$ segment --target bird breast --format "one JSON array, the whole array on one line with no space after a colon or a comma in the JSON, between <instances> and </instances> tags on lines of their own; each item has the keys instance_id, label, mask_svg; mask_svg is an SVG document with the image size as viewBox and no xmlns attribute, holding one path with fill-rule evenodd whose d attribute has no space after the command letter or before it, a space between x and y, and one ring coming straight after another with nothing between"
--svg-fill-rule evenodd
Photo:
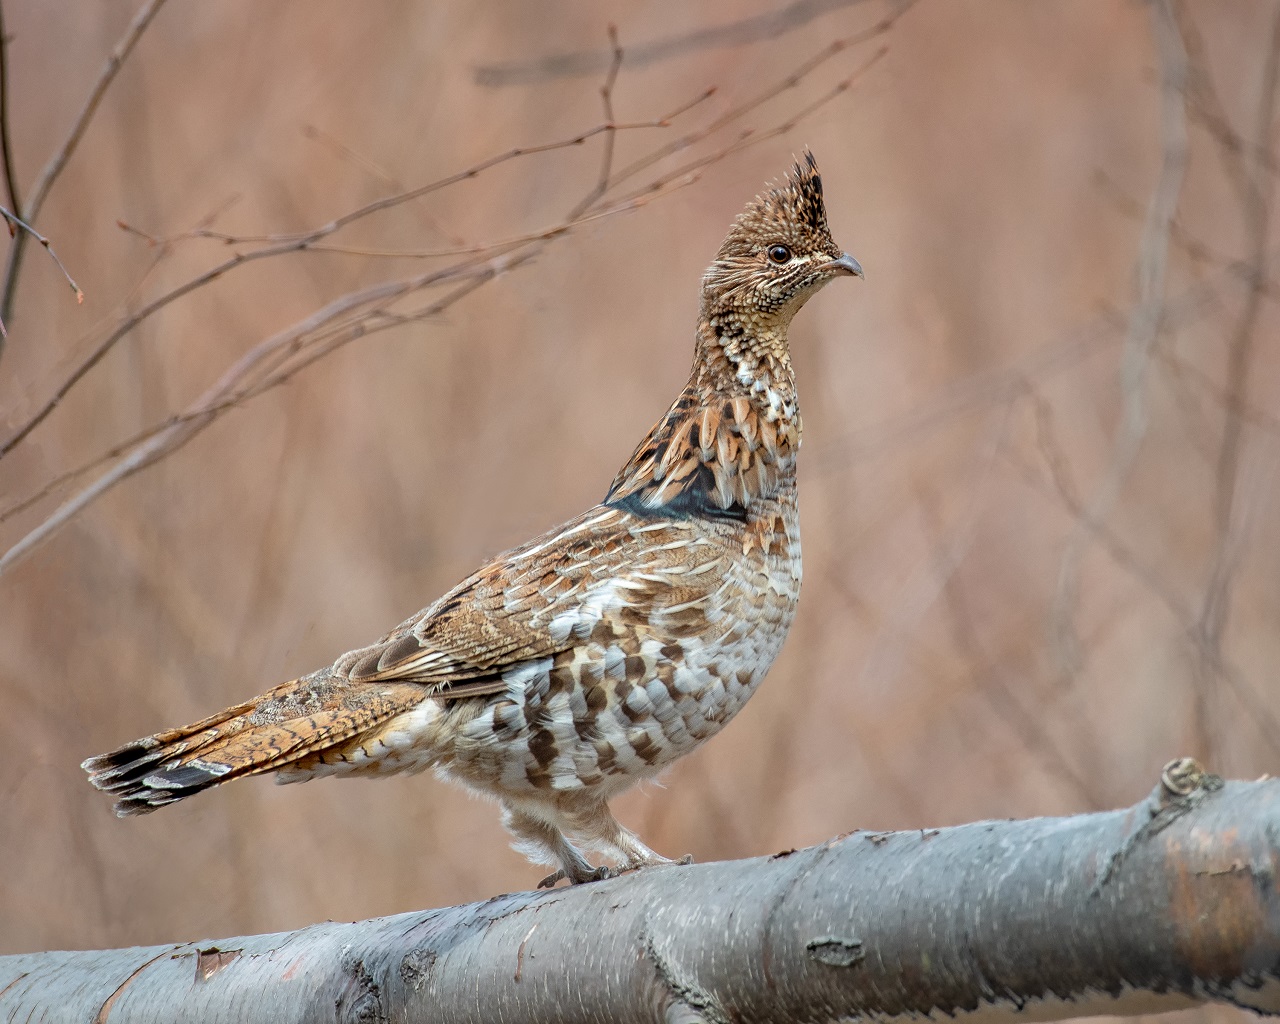
<instances>
[{"instance_id":1,"label":"bird breast","mask_svg":"<svg viewBox=\"0 0 1280 1024\"><path fill-rule=\"evenodd\" d=\"M635 520L631 530L647 557L621 573L601 574L568 608L547 609L546 628L566 646L558 654L518 664L505 673L503 694L451 708L449 714L467 719L436 734L450 737L439 761L447 775L493 795L596 789L606 798L657 772L719 731L745 704L777 656L793 621L801 582L801 554L795 497L793 488L777 498L754 502L746 523L731 528L694 521Z\"/></svg>"}]
</instances>

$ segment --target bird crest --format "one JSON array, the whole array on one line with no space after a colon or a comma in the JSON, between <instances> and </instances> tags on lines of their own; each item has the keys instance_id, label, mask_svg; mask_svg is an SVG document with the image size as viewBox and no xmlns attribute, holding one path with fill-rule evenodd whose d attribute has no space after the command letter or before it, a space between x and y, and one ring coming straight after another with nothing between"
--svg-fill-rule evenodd
<instances>
[{"instance_id":1,"label":"bird crest","mask_svg":"<svg viewBox=\"0 0 1280 1024\"><path fill-rule=\"evenodd\" d=\"M770 186L748 204L736 219L703 279L702 310L704 317L739 320L744 316L763 328L784 327L807 298L836 273L852 271L831 268L845 256L832 237L827 220L820 174L812 154L806 151L782 182Z\"/></svg>"}]
</instances>

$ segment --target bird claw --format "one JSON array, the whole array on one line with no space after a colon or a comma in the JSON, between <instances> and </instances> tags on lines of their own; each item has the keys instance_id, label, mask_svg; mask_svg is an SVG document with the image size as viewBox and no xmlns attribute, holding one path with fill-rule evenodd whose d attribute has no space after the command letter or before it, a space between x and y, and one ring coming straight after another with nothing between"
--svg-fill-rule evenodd
<instances>
[{"instance_id":1,"label":"bird claw","mask_svg":"<svg viewBox=\"0 0 1280 1024\"><path fill-rule=\"evenodd\" d=\"M552 888L561 880L568 879L571 884L581 884L594 881L604 880L616 876L617 872L606 866L600 866L589 871L571 876L562 868L542 879L537 886L539 890Z\"/></svg>"}]
</instances>

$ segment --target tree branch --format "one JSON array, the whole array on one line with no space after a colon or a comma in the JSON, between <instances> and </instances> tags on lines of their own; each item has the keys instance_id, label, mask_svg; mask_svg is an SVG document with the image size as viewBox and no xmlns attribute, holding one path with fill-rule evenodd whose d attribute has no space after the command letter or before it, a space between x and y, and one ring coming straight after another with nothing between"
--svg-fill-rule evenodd
<instances>
[{"instance_id":1,"label":"tree branch","mask_svg":"<svg viewBox=\"0 0 1280 1024\"><path fill-rule=\"evenodd\" d=\"M4 182L7 196L6 203L18 216L22 216L21 201L13 167L13 153L10 139L8 54L9 42L2 4L0 2L0 165L2 165Z\"/></svg>"},{"instance_id":2,"label":"tree branch","mask_svg":"<svg viewBox=\"0 0 1280 1024\"><path fill-rule=\"evenodd\" d=\"M1188 157L1186 103L1187 53L1169 0L1157 0L1151 5L1153 33L1161 67L1161 165L1144 224L1137 267L1138 300L1130 315L1120 373L1123 413L1106 473L1089 502L1061 557L1052 626L1060 674L1065 682L1073 682L1083 659L1074 619L1079 593L1081 567L1088 547L1092 544L1095 528L1109 518L1134 467L1147 430L1146 374L1165 313L1166 275L1171 227L1177 214Z\"/></svg>"},{"instance_id":3,"label":"tree branch","mask_svg":"<svg viewBox=\"0 0 1280 1024\"><path fill-rule=\"evenodd\" d=\"M1214 510L1215 543L1212 563L1194 629L1200 655L1194 669L1196 753L1208 759L1225 738L1215 724L1213 696L1218 676L1216 667L1234 596L1232 590L1244 543L1242 535L1253 508L1240 497L1240 469L1244 446L1244 417L1236 410L1247 403L1263 296L1270 269L1266 258L1275 178L1270 168L1235 160L1223 149L1223 157L1229 166L1240 163L1233 180L1238 182L1239 199L1248 245L1248 258L1256 264L1239 317L1231 332L1227 360L1225 420L1217 458ZM1254 146L1269 154L1280 75L1280 11L1273 13L1255 118ZM1207 68L1199 68L1195 81L1212 106L1218 106Z\"/></svg>"},{"instance_id":4,"label":"tree branch","mask_svg":"<svg viewBox=\"0 0 1280 1024\"><path fill-rule=\"evenodd\" d=\"M865 0L794 0L785 7L722 25L666 37L629 47L626 56L627 68L634 70L696 52L742 46L778 37L836 10L863 4ZM478 85L489 87L508 87L596 73L610 67L614 59L612 50L592 49L511 61L475 68L474 79ZM869 34L879 34L914 4L915 0L896 3L888 15L869 30Z\"/></svg>"},{"instance_id":5,"label":"tree branch","mask_svg":"<svg viewBox=\"0 0 1280 1024\"><path fill-rule=\"evenodd\" d=\"M276 386L340 346L394 326L435 316L460 298L506 272L530 262L551 243L591 220L634 209L696 180L700 170L740 150L791 130L797 123L842 94L885 54L883 47L825 93L763 132L746 129L734 140L679 167L656 175L618 198L612 191L660 158L699 141L799 83L809 73L844 49L847 41L839 39L765 91L676 140L614 174L611 139L621 125L610 120L564 141L510 150L427 185L367 204L318 228L300 234L267 236L261 248L238 254L164 294L119 323L57 389L41 409L0 446L0 459L21 444L120 339L165 305L254 260L303 251L356 220L472 177L494 165L531 154L569 148L601 134L606 140L603 163L596 184L560 223L539 233L482 248L478 254L435 271L374 285L342 296L286 330L260 342L187 409L43 487L0 514L0 522L57 490L60 486L119 454L121 460L60 506L0 556L0 576L11 569L108 490L175 451L232 408ZM397 312L392 306L425 288L463 282L439 300L408 312ZM688 110L712 94L708 89L665 118L635 127L667 126L671 116ZM606 112L612 112L611 93L617 75L609 75L601 92Z\"/></svg>"},{"instance_id":6,"label":"tree branch","mask_svg":"<svg viewBox=\"0 0 1280 1024\"><path fill-rule=\"evenodd\" d=\"M15 197L15 213L34 225L49 191L77 147L96 111L99 103L136 44L166 0L147 0L139 9L109 55L67 137L42 170L33 187L24 206L18 210ZM0 317L6 324L11 322L16 283L26 243L26 234L18 232L11 243L3 287L0 291Z\"/></svg>"},{"instance_id":7,"label":"tree branch","mask_svg":"<svg viewBox=\"0 0 1280 1024\"><path fill-rule=\"evenodd\" d=\"M848 834L816 847L744 861L658 868L571 889L503 895L478 904L353 923L325 923L289 933L106 951L34 953L0 958L0 1014L6 1020L135 1022L155 1019L267 1021L536 1021L701 1022L945 1016L981 1011L985 1023L1155 1012L1220 1001L1264 1013L1280 1013L1280 899L1275 882L1280 853L1280 780L1223 783L1187 758L1169 764L1152 794L1133 808L1064 818L984 822L937 830Z\"/></svg>"}]
</instances>

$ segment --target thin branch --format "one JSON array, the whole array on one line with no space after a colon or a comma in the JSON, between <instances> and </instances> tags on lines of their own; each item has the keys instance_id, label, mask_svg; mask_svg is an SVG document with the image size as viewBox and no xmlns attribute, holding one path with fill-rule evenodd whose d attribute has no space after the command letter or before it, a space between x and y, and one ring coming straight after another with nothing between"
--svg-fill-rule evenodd
<instances>
[{"instance_id":1,"label":"thin branch","mask_svg":"<svg viewBox=\"0 0 1280 1024\"><path fill-rule=\"evenodd\" d=\"M118 443L91 460L54 478L36 491L0 512L0 524L30 508L76 479L127 453L160 433L194 420L217 416L285 382L295 373L314 362L319 355L313 355L268 378L265 383L240 388L214 404L196 404L185 412L171 416ZM475 252L495 258L509 250L515 250L529 243L549 242L581 225L638 208L650 200L693 183L693 179L686 176L668 185L666 189L647 196L615 204L571 222L567 221L538 233L478 248ZM346 341L376 333L384 328L430 318L457 300L447 295L443 300L411 313L391 315L383 308L372 309L364 316L381 318L377 327L365 326ZM414 279L416 290L448 281L455 268L446 269ZM508 259L502 269L506 272L531 259L536 250L523 257ZM258 370L274 369L279 363L252 364ZM279 360L297 353L282 349ZM309 350L315 344L314 340L306 345ZM326 349L319 354L327 354L333 349Z\"/></svg>"},{"instance_id":2,"label":"thin branch","mask_svg":"<svg viewBox=\"0 0 1280 1024\"><path fill-rule=\"evenodd\" d=\"M844 51L885 34L893 28L897 21L916 1L912 0L871 28L833 41L812 57L798 65L793 71L755 96L732 108L700 129L679 138L638 159L617 172L610 182L611 188L632 177L676 152L680 151L738 121L770 100L795 87L810 74Z\"/></svg>"},{"instance_id":3,"label":"thin branch","mask_svg":"<svg viewBox=\"0 0 1280 1024\"><path fill-rule=\"evenodd\" d=\"M610 125L599 125L570 138L541 145L515 148L418 188L366 204L318 228L299 234L270 236L275 240L261 248L235 255L166 292L120 322L76 367L59 385L41 407L0 446L0 458L6 456L52 413L71 390L128 334L156 313L186 295L250 263L308 249L321 239L362 218L476 176L497 165L526 156L576 146L610 129ZM125 230L137 231L126 225Z\"/></svg>"},{"instance_id":4,"label":"thin branch","mask_svg":"<svg viewBox=\"0 0 1280 1024\"><path fill-rule=\"evenodd\" d=\"M23 211L13 165L13 151L10 134L9 97L9 72L8 61L9 41L4 14L3 3L0 1L0 164L2 164L8 206L17 216L23 216Z\"/></svg>"},{"instance_id":5,"label":"thin branch","mask_svg":"<svg viewBox=\"0 0 1280 1024\"><path fill-rule=\"evenodd\" d=\"M627 67L636 69L698 51L735 47L779 37L833 11L861 4L865 0L795 0L786 7L726 24L643 43L628 49ZM476 69L474 77L477 84L488 87L502 87L535 83L554 79L587 75L606 69L613 60L609 51L593 49L483 66Z\"/></svg>"},{"instance_id":6,"label":"thin branch","mask_svg":"<svg viewBox=\"0 0 1280 1024\"><path fill-rule=\"evenodd\" d=\"M423 186L370 202L310 231L292 234L257 236L269 244L247 253L239 253L171 290L120 323L63 381L39 410L0 445L0 460L47 418L77 383L131 330L175 300L250 262L309 249L341 228L371 215L475 177L496 166L519 158L579 146L595 136L627 128L664 127L714 94L712 87L655 121L618 124L608 121L566 139L546 144L514 148ZM693 145L798 84L813 71L850 46L887 32L906 7L874 28L834 42L755 97L719 116L702 129L694 130L611 176L607 191L671 154ZM851 76L787 122L751 140L751 145L790 130L796 123L843 92L887 52L882 48ZM723 151L683 168L685 173L728 155ZM654 186L650 185L624 198L635 199ZM730 152L749 143L744 137Z\"/></svg>"},{"instance_id":7,"label":"thin branch","mask_svg":"<svg viewBox=\"0 0 1280 1024\"><path fill-rule=\"evenodd\" d=\"M311 124L304 124L300 130L304 137L328 149L342 160L353 163L392 192L403 192L407 186L375 162L323 129ZM447 231L443 225L422 206L418 205L413 210L413 214L428 229L458 246L465 246L465 239Z\"/></svg>"},{"instance_id":8,"label":"thin branch","mask_svg":"<svg viewBox=\"0 0 1280 1024\"><path fill-rule=\"evenodd\" d=\"M1035 403L1038 447L1049 470L1049 484L1018 459L1009 460L1022 479L1041 493L1058 501L1079 526L1089 529L1094 540L1115 564L1127 572L1149 592L1158 597L1185 632L1197 655L1205 658L1225 682L1272 748L1280 753L1280 717L1244 673L1217 648L1206 646L1195 627L1197 616L1191 604L1157 567L1150 564L1106 522L1091 522L1077 494L1077 489L1066 469L1066 461L1054 437L1048 407L1032 387L1026 391Z\"/></svg>"},{"instance_id":9,"label":"thin branch","mask_svg":"<svg viewBox=\"0 0 1280 1024\"><path fill-rule=\"evenodd\" d=\"M586 211L608 191L613 164L616 136L616 128L605 133L600 172L596 185L570 213L567 219L572 220ZM608 36L612 50L612 58L601 91L604 121L612 125L615 119L612 97L624 55L618 40L617 27L611 23L608 27Z\"/></svg>"},{"instance_id":10,"label":"thin branch","mask_svg":"<svg viewBox=\"0 0 1280 1024\"><path fill-rule=\"evenodd\" d=\"M1217 459L1214 513L1215 543L1209 577L1195 624L1197 648L1201 653L1194 674L1196 702L1196 755L1208 758L1214 753L1216 739L1212 719L1212 691L1231 604L1231 587L1242 545L1238 487L1244 420L1238 409L1247 404L1250 370L1256 345L1257 325L1261 309L1263 284L1269 275L1267 256L1274 177L1264 165L1254 163L1252 175L1240 168L1239 201L1249 247L1248 259L1253 266L1244 305L1231 336L1228 353L1225 422ZM1280 72L1280 9L1274 13L1262 75L1254 128L1254 150L1270 152ZM1201 69L1200 79L1209 95L1214 95L1206 70Z\"/></svg>"},{"instance_id":11,"label":"thin branch","mask_svg":"<svg viewBox=\"0 0 1280 1024\"><path fill-rule=\"evenodd\" d=\"M1246 400L1240 395L1231 393L1202 370L1162 345L1155 352L1156 358L1168 367L1170 375L1183 380L1188 379L1196 385L1214 401L1248 424L1273 436L1280 437L1280 417Z\"/></svg>"},{"instance_id":12,"label":"thin branch","mask_svg":"<svg viewBox=\"0 0 1280 1024\"><path fill-rule=\"evenodd\" d=\"M851 74L838 82L825 93L784 121L764 131L745 128L736 140L709 154L692 160L676 169L673 174L694 173L726 157L792 131L802 121L847 91L888 52L888 47L881 47ZM610 189L658 160L643 158L612 177ZM744 110L757 105L791 87L791 83L785 81L754 102L744 105ZM638 199L652 188L650 183L622 196L623 200ZM712 134L713 128L695 133L698 140ZM685 147L679 144L674 149L668 145L666 155Z\"/></svg>"},{"instance_id":13,"label":"thin branch","mask_svg":"<svg viewBox=\"0 0 1280 1024\"><path fill-rule=\"evenodd\" d=\"M415 281L384 283L341 297L292 327L257 346L229 368L220 379L200 397L190 415L155 434L92 484L63 505L0 557L0 575L17 563L82 510L117 484L152 464L165 454L178 449L198 433L201 427L216 418L216 410L233 391L237 382L265 360L296 344L308 331L341 314L384 298L402 295Z\"/></svg>"},{"instance_id":14,"label":"thin branch","mask_svg":"<svg viewBox=\"0 0 1280 1024\"><path fill-rule=\"evenodd\" d=\"M102 98L144 32L166 0L147 0L139 9L108 57L67 137L42 170L20 214L29 222L35 223L50 190L81 140ZM25 247L26 235L18 233L11 244L0 300L0 320L11 323L17 279Z\"/></svg>"},{"instance_id":15,"label":"thin branch","mask_svg":"<svg viewBox=\"0 0 1280 1024\"><path fill-rule=\"evenodd\" d=\"M549 239L566 230L567 225L580 226L615 215L619 210L616 204L589 214L582 214L538 230L490 242L446 248L411 250L388 249L320 243L307 245L304 252L353 255L372 258L410 259L414 260L492 254L532 242ZM238 244L251 239L203 229L199 229L181 237L186 238L213 238L232 244ZM121 228L149 239L148 235L133 226L120 222Z\"/></svg>"},{"instance_id":16,"label":"thin branch","mask_svg":"<svg viewBox=\"0 0 1280 1024\"><path fill-rule=\"evenodd\" d=\"M229 369L183 416L152 432L115 465L78 494L67 501L0 557L0 576L111 488L180 448L229 409L279 383L349 342L413 320L429 318L500 274L531 261L550 242L569 233L581 220L635 208L696 180L698 175L683 168L661 175L642 188L601 208L598 197L577 204L564 224L480 261L475 259L400 281L385 283L343 296L294 326L262 342ZM307 235L235 257L222 266L235 265L298 247L389 204L382 199ZM790 128L802 118L848 89L850 78L775 128L729 144L696 164L702 166ZM457 288L439 300L408 314L394 312L389 306L415 292L450 281L461 281ZM218 276L212 270L181 286L125 321L133 327L158 307ZM571 142L511 151L475 167L482 169L518 154L563 147ZM11 449L46 415L47 408L0 449L0 454ZM611 121L574 138L580 140L617 128ZM434 183L392 199L402 201L444 184ZM478 169L440 179L448 184L474 176ZM600 181L610 182L611 162L602 164ZM122 336L126 326L120 325L107 340ZM603 96L606 104L611 104L612 81ZM878 55L851 77L856 78ZM588 198L600 191L598 181ZM20 504L29 508L32 498Z\"/></svg>"},{"instance_id":17,"label":"thin branch","mask_svg":"<svg viewBox=\"0 0 1280 1024\"><path fill-rule=\"evenodd\" d=\"M1122 420L1105 477L1095 492L1062 554L1052 616L1052 628L1061 676L1068 681L1078 672L1082 656L1074 622L1082 561L1099 525L1107 520L1132 469L1147 430L1145 376L1163 316L1170 229L1180 199L1188 152L1186 105L1187 56L1169 0L1157 0L1152 6L1153 29L1161 62L1161 111L1162 157L1159 176L1149 205L1141 243L1138 270L1138 300L1131 312L1120 375L1123 406Z\"/></svg>"},{"instance_id":18,"label":"thin branch","mask_svg":"<svg viewBox=\"0 0 1280 1024\"><path fill-rule=\"evenodd\" d=\"M20 230L26 232L45 248L72 290L78 303L82 303L85 295L70 274L52 246L50 240L15 213L0 205L0 214L11 226L10 231ZM4 331L3 326L0 322L0 332Z\"/></svg>"}]
</instances>

